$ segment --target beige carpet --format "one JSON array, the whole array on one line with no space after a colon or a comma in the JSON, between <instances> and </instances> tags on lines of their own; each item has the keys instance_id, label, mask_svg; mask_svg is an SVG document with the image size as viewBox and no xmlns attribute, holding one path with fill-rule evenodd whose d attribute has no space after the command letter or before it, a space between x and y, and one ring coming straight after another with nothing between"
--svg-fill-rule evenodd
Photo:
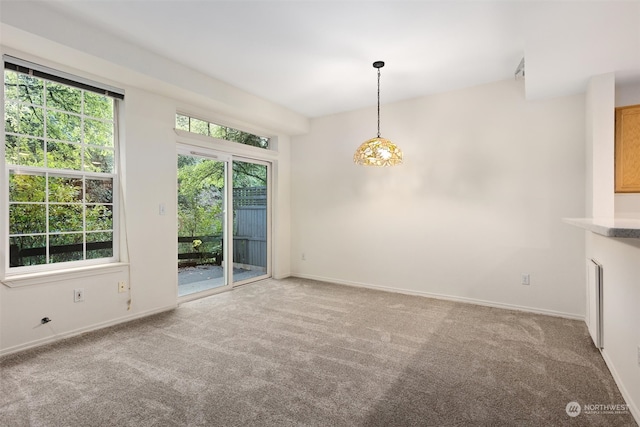
<instances>
[{"instance_id":1,"label":"beige carpet","mask_svg":"<svg viewBox=\"0 0 640 427\"><path fill-rule=\"evenodd\" d=\"M340 286L299 279L261 281L226 293L181 305L177 310L1 359L0 426L465 426L636 426L628 410L621 414L582 411L577 417L568 417L565 407L573 400L582 406L625 403L598 351L592 346L584 322L411 296Z\"/></svg>"}]
</instances>

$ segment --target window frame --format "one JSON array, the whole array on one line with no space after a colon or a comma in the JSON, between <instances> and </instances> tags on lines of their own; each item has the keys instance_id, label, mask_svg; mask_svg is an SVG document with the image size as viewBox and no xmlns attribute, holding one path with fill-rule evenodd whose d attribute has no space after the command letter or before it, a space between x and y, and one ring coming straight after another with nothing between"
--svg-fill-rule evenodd
<instances>
[{"instance_id":1,"label":"window frame","mask_svg":"<svg viewBox=\"0 0 640 427\"><path fill-rule=\"evenodd\" d=\"M52 168L45 164L40 166L10 164L7 160L6 145L7 136L4 118L0 125L4 143L0 146L1 168L0 198L3 202L3 220L0 226L0 235L4 241L4 259L0 260L4 269L3 276L7 278L36 274L56 273L80 269L106 267L120 264L121 247L120 222L120 206L121 200L119 124L122 120L122 109L120 104L124 99L124 91L116 88L5 55L3 55L3 83L0 92L4 117L8 102L5 96L5 87L6 71L30 75L41 80L73 87L88 93L97 93L108 97L113 100L113 116L111 121L113 128L113 146L107 146L113 155L113 167L111 172L71 169ZM77 177L82 180L83 198L77 204L83 208L82 229L77 231L82 237L82 260L52 262L48 259L49 251L49 237L65 233L52 231L46 225L43 233L32 233L45 236L46 242L46 262L42 264L17 266L11 266L10 246L11 240L9 211L10 207L9 198L10 177L11 173L64 177ZM112 233L112 253L110 257L87 258L87 235L95 231L90 229L87 222L86 207L94 205L103 205L111 208L111 229L99 231ZM111 181L111 202L92 202L87 199L87 183L90 179ZM45 132L42 137L33 137L42 142L45 158L47 141L60 142L56 139L49 138ZM78 145L85 148L99 149L102 145L89 143L82 137ZM97 120L83 109L78 114L81 127L85 118ZM63 202L52 202L47 194L43 203L47 212L49 207ZM41 109L45 115L50 111L60 112L58 108L48 108L44 102ZM45 179L45 192L49 182ZM51 215L46 215L48 225Z\"/></svg>"},{"instance_id":2,"label":"window frame","mask_svg":"<svg viewBox=\"0 0 640 427\"><path fill-rule=\"evenodd\" d=\"M253 131L249 131L212 121L208 119L204 119L196 115L180 111L177 111L175 117L175 130L178 132L184 132L191 135L197 135L206 137L244 147L253 147L251 148L267 152L276 150L274 149L275 138L268 136L262 135ZM256 137L266 141L266 146L260 146L247 144L229 139L222 138L211 135L211 127L213 126L221 128L225 128L228 130L239 132L246 135ZM204 123L207 127L207 134L191 131L191 122L192 120ZM178 124L179 117L187 119L189 129L181 129Z\"/></svg>"}]
</instances>

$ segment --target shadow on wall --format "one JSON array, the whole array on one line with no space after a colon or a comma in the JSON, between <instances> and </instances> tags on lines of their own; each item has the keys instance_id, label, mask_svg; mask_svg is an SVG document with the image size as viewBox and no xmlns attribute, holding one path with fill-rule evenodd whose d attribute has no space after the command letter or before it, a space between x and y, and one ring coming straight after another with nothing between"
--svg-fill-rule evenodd
<instances>
[{"instance_id":1,"label":"shadow on wall","mask_svg":"<svg viewBox=\"0 0 640 427\"><path fill-rule=\"evenodd\" d=\"M403 165L391 168L378 168L368 167L366 171L353 175L352 185L353 195L368 197L386 194L433 196L469 200L482 200L495 191L495 183L500 182L503 167L494 156L490 156L487 151L478 146L468 145L464 146L462 141L449 141L446 145L434 150L415 152L411 155L406 154Z\"/></svg>"}]
</instances>

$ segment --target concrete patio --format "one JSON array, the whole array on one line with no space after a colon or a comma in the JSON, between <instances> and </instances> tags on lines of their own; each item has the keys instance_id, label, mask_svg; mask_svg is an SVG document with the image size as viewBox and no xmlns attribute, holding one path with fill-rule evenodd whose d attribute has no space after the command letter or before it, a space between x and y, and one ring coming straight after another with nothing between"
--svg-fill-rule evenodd
<instances>
[{"instance_id":1,"label":"concrete patio","mask_svg":"<svg viewBox=\"0 0 640 427\"><path fill-rule=\"evenodd\" d=\"M224 271L221 266L213 265L202 265L191 267L180 267L178 271L178 295L183 296L220 287L224 285ZM239 268L233 268L233 283L266 274L260 270L250 270Z\"/></svg>"}]
</instances>

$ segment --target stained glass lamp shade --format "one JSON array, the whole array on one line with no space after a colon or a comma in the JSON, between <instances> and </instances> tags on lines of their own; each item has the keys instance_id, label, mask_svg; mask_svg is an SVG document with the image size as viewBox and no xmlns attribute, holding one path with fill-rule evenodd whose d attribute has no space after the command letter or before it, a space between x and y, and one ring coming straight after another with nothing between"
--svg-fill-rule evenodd
<instances>
[{"instance_id":1,"label":"stained glass lamp shade","mask_svg":"<svg viewBox=\"0 0 640 427\"><path fill-rule=\"evenodd\" d=\"M354 162L359 165L370 166L393 166L401 164L403 160L403 154L399 147L389 140L381 137L380 132L380 70L384 65L384 61L375 61L372 66L378 70L378 130L377 137L367 140L359 146L354 155Z\"/></svg>"}]
</instances>

